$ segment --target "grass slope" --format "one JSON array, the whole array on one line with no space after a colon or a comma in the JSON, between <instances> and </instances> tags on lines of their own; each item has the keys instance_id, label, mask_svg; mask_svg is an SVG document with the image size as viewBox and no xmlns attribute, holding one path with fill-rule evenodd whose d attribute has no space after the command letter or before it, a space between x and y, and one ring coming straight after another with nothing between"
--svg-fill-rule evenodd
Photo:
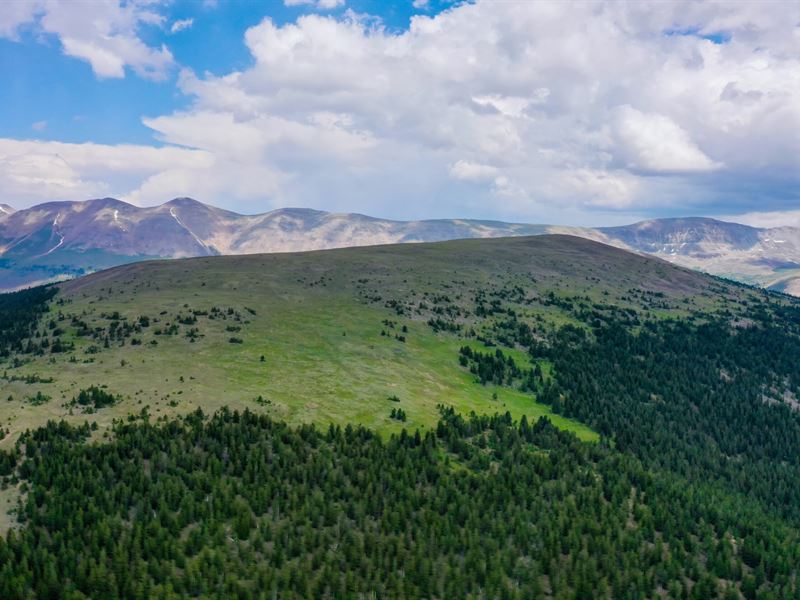
<instances>
[{"instance_id":1,"label":"grass slope","mask_svg":"<svg viewBox=\"0 0 800 600\"><path fill-rule=\"evenodd\" d=\"M103 431L113 420L147 408L153 416L184 414L200 405L209 412L223 406L261 410L289 422L360 423L382 432L433 426L438 416L437 404L453 405L460 412L494 413L509 410L514 417L547 415L558 425L589 441L598 438L588 427L555 414L529 394L512 387L482 386L458 361L459 346L485 347L479 339L495 339L503 314L476 315L478 297L513 309L519 318L543 330L576 321L558 300L578 297L588 304L616 305L645 316L676 316L720 308L737 302L750 291L660 261L566 235L356 248L304 253L219 257L140 263L116 268L63 284L40 330L46 334L50 317L64 332L59 339L75 346L74 351L37 356L15 368L11 360L0 366L6 377L0 381L0 426L8 432L0 447L9 447L22 431L58 417L73 422L96 420ZM100 384L122 401L90 414L68 404L80 390ZM101 341L113 323L134 325L144 315L150 324L106 345ZM435 317L459 330L436 332L427 322ZM96 339L80 334L79 322L103 332ZM409 416L406 422L391 420L388 414L397 406ZM39 391L52 399L39 405L26 400ZM525 353L510 351L520 366L528 366Z\"/></svg>"}]
</instances>

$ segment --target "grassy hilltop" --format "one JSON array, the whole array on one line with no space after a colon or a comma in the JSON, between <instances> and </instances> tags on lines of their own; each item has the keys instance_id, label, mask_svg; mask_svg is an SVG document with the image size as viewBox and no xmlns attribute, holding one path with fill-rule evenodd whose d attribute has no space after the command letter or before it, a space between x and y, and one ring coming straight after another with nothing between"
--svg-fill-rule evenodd
<instances>
[{"instance_id":1,"label":"grassy hilltop","mask_svg":"<svg viewBox=\"0 0 800 600\"><path fill-rule=\"evenodd\" d=\"M146 407L155 416L186 413L198 406L210 411L225 405L264 411L290 422L357 422L384 432L435 425L439 404L451 405L462 412L492 413L510 411L514 417L549 415L557 425L574 431L585 440L597 435L582 424L559 416L515 385L477 384L475 375L459 364L459 348L466 344L478 350L496 342L508 310L543 334L576 319L573 306L617 306L644 316L683 315L731 302L748 292L662 262L566 235L359 248L303 253L204 258L128 265L62 284L40 324L40 335L59 346L43 353L5 362L0 426L8 432L0 447L11 445L20 432L59 417L74 422L97 420L101 426ZM88 411L71 403L80 391L95 385L120 399L112 406ZM535 367L523 351L505 348L522 369ZM392 408L403 408L406 422L390 418ZM539 368L547 378L548 361L539 361Z\"/></svg>"},{"instance_id":2,"label":"grassy hilltop","mask_svg":"<svg viewBox=\"0 0 800 600\"><path fill-rule=\"evenodd\" d=\"M382 597L797 599L800 532L800 303L787 297L727 282L586 240L561 235L352 249L294 254L203 258L129 265L59 285L0 297L0 561L0 594L3 598L168 597L239 598Z\"/></svg>"}]
</instances>

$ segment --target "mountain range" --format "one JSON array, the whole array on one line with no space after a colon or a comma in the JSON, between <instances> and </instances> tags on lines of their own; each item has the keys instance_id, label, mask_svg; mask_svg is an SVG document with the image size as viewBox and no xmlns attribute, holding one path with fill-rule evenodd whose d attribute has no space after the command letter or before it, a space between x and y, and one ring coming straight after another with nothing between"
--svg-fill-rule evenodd
<instances>
[{"instance_id":1,"label":"mountain range","mask_svg":"<svg viewBox=\"0 0 800 600\"><path fill-rule=\"evenodd\" d=\"M620 227L586 228L462 219L395 221L355 214L332 213L304 208L286 208L255 215L242 215L205 204L190 198L177 198L156 207L140 208L112 197L78 202L48 202L21 211L0 203L0 292L56 280L65 279L117 265L148 259L299 251L396 243L441 241L453 239L521 236L559 233L575 235L636 252L654 255L679 265L800 295L800 229L789 227L767 229L703 218L655 219Z\"/></svg>"}]
</instances>

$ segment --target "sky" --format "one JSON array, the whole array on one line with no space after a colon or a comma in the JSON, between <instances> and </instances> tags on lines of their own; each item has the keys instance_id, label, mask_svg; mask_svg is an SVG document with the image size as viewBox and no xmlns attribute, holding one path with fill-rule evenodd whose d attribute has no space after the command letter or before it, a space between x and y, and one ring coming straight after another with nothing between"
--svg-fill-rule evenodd
<instances>
[{"instance_id":1,"label":"sky","mask_svg":"<svg viewBox=\"0 0 800 600\"><path fill-rule=\"evenodd\" d=\"M759 225L800 224L800 2L556 2L525 0L266 0L261 2L220 0L5 0L0 11L0 201L19 209L47 201L114 197L145 207L184 196L246 214L291 206L405 219L457 217L593 226L626 223L645 218L697 215L724 217Z\"/></svg>"}]
</instances>

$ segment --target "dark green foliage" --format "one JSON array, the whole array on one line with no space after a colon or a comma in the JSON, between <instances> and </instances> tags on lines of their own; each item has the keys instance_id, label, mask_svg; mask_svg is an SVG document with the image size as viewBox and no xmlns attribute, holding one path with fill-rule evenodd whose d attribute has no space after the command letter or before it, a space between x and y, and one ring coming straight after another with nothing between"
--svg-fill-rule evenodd
<instances>
[{"instance_id":1,"label":"dark green foliage","mask_svg":"<svg viewBox=\"0 0 800 600\"><path fill-rule=\"evenodd\" d=\"M4 477L12 474L17 464L17 450L11 451L11 452L0 450L0 477ZM5 432L0 429L0 433L5 437Z\"/></svg>"},{"instance_id":2,"label":"dark green foliage","mask_svg":"<svg viewBox=\"0 0 800 600\"><path fill-rule=\"evenodd\" d=\"M39 351L42 345L34 343L30 339L33 335L40 318L48 309L47 303L56 293L56 289L52 287L39 287L7 294L0 294L0 357L6 357L13 353L30 353Z\"/></svg>"},{"instance_id":3,"label":"dark green foliage","mask_svg":"<svg viewBox=\"0 0 800 600\"><path fill-rule=\"evenodd\" d=\"M435 432L397 435L386 442L361 427L331 427L323 433L308 425L293 429L268 417L224 411L207 421L200 413L158 426L145 423L118 425L111 443L85 444L89 429L52 424L23 437L25 457L17 469L29 491L19 513L25 527L0 541L0 596L4 598L144 598L148 597L279 598L539 598L648 598L670 589L674 598L693 588L692 597L713 598L724 590L750 590L761 597L792 597L797 588L786 565L797 565L796 534L787 528L774 529L786 553L783 560L764 553L757 530L767 521L756 513L745 535L733 530L730 517L674 478L649 472L634 458L599 445L584 445L546 421L513 423L509 416L462 418L447 409Z\"/></svg>"},{"instance_id":4,"label":"dark green foliage","mask_svg":"<svg viewBox=\"0 0 800 600\"><path fill-rule=\"evenodd\" d=\"M511 385L514 381L523 377L523 373L516 364L512 357L505 355L498 347L493 353L484 353L472 350L469 346L463 346L460 350L460 364L469 368L471 373L475 374L481 384L493 383L499 385ZM524 375L527 376L527 370Z\"/></svg>"},{"instance_id":5,"label":"dark green foliage","mask_svg":"<svg viewBox=\"0 0 800 600\"><path fill-rule=\"evenodd\" d=\"M74 343L64 343L60 338L56 337L50 347L50 352L55 354L56 353L61 353L74 351L75 347ZM55 335L57 331L53 333Z\"/></svg>"},{"instance_id":6,"label":"dark green foliage","mask_svg":"<svg viewBox=\"0 0 800 600\"><path fill-rule=\"evenodd\" d=\"M42 393L41 391L37 391L36 394L26 397L25 400L29 405L38 406L44 404L50 401L51 397L47 395Z\"/></svg>"},{"instance_id":7,"label":"dark green foliage","mask_svg":"<svg viewBox=\"0 0 800 600\"><path fill-rule=\"evenodd\" d=\"M594 340L578 340L574 331L562 331L557 334L550 354L558 383L540 396L563 412L592 425L603 434L612 438L620 450L632 452L655 467L663 468L700 483L715 481L728 489L754 498L800 523L800 414L782 401L784 392L792 394L800 390L800 337L789 321L780 326L768 320L737 328L722 318L699 325L672 321L648 323L637 336L617 324L597 330Z\"/></svg>"},{"instance_id":8,"label":"dark green foliage","mask_svg":"<svg viewBox=\"0 0 800 600\"><path fill-rule=\"evenodd\" d=\"M196 317L193 313L189 315L178 315L177 319L178 323L185 325L194 325L198 322Z\"/></svg>"},{"instance_id":9,"label":"dark green foliage","mask_svg":"<svg viewBox=\"0 0 800 600\"><path fill-rule=\"evenodd\" d=\"M454 321L443 319L440 317L432 317L426 323L432 328L434 332L444 331L451 332L457 332L461 330L462 326Z\"/></svg>"},{"instance_id":10,"label":"dark green foliage","mask_svg":"<svg viewBox=\"0 0 800 600\"><path fill-rule=\"evenodd\" d=\"M22 376L14 375L10 375L5 371L1 378L7 381L22 381L27 384L44 383L52 383L55 379L51 377L42 377L37 374L31 374Z\"/></svg>"},{"instance_id":11,"label":"dark green foliage","mask_svg":"<svg viewBox=\"0 0 800 600\"><path fill-rule=\"evenodd\" d=\"M90 407L94 409L99 409L114 405L120 398L96 386L92 386L80 391L78 395L73 399L72 404L76 404L83 407Z\"/></svg>"},{"instance_id":12,"label":"dark green foliage","mask_svg":"<svg viewBox=\"0 0 800 600\"><path fill-rule=\"evenodd\" d=\"M408 419L405 412L402 408L393 408L390 413L390 418L396 420L404 422Z\"/></svg>"}]
</instances>

